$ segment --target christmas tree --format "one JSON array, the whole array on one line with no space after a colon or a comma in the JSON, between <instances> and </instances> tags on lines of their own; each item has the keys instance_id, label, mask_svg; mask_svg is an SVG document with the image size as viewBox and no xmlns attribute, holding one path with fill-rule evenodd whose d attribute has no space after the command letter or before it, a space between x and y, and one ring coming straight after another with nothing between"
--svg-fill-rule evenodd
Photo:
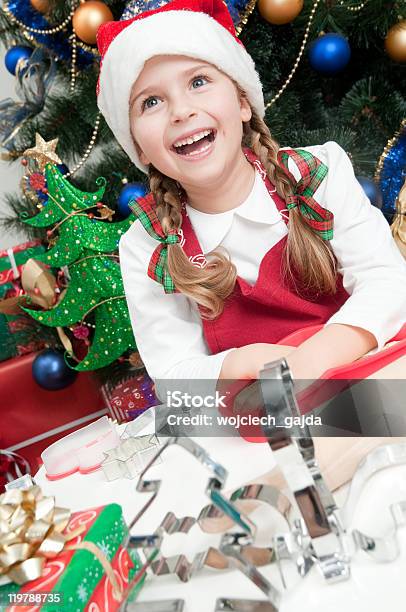
<instances>
[{"instance_id":1,"label":"christmas tree","mask_svg":"<svg viewBox=\"0 0 406 612\"><path fill-rule=\"evenodd\" d=\"M404 2L379 0L226 0L240 38L254 60L263 85L266 108L265 121L281 146L300 147L336 140L351 157L356 172L373 203L379 205L383 198L383 211L391 222L396 199L404 180L406 140L404 81L406 6ZM70 325L82 320L82 315L98 303L95 316L111 324L113 314L108 308L121 309L123 301L100 302L122 294L116 259L103 256L105 252L116 247L118 225L97 244L95 226L108 223L88 218L84 198L101 175L108 179L103 199L105 205L123 219L122 230L130 224L128 204L134 196L149 188L146 178L133 165L115 140L96 105L96 86L99 70L99 55L95 44L97 27L102 21L126 19L165 4L165 0L107 0L103 3L67 3L60 0L12 0L0 10L0 38L7 50L6 64L16 75L25 112L21 115L21 107L0 107L0 140L3 144L3 160L21 160L27 148L32 147L37 132L47 141L58 138L58 155L67 166L61 170L61 189L65 189L71 201L84 208L81 216L77 214L59 226L59 240L46 255L54 267L68 265L71 278L67 293L56 309L49 313L51 324ZM45 199L41 191L25 190L7 197L11 213L4 221L5 228L25 226L29 237L40 236L47 242L45 208L36 216L36 206ZM24 66L29 66L31 50L39 48L47 53L56 71L48 70L44 61L38 62L37 78L30 88L24 87ZM94 262L97 274L92 280L95 291L86 293L82 311L72 302L82 282L85 261ZM105 327L97 320L90 356L101 355L100 337L106 338ZM65 214L51 202L53 223L59 223ZM72 238L74 223L82 230L78 245ZM57 187L57 174L48 168L47 177ZM28 225L21 220L21 213L33 221ZM91 259L74 264L88 255ZM117 293L109 293L115 283ZM107 273L113 280L106 282Z\"/></svg>"},{"instance_id":2,"label":"christmas tree","mask_svg":"<svg viewBox=\"0 0 406 612\"><path fill-rule=\"evenodd\" d=\"M95 193L84 192L74 187L64 178L55 165L47 164L45 168L48 202L36 216L23 222L37 228L54 227L48 234L48 237L58 232L59 236L52 239L53 247L37 259L53 267L61 268L67 265L70 280L65 293L57 305L49 311L36 311L24 308L36 321L51 327L68 326L78 322L83 326L88 315L94 311L94 319L95 335L87 355L74 369L79 370L92 370L109 364L129 348L134 348L135 344L127 308L117 256L110 254L117 250L119 239L134 221L133 215L122 221L110 224L95 215L95 210L107 216L113 212L101 203L105 188L106 179L98 178L98 183L102 185Z\"/></svg>"}]
</instances>

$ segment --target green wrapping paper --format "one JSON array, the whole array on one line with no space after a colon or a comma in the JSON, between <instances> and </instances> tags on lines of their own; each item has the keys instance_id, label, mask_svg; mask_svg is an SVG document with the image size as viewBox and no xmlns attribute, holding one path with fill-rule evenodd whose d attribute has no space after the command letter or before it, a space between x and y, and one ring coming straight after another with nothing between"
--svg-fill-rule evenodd
<instances>
[{"instance_id":1,"label":"green wrapping paper","mask_svg":"<svg viewBox=\"0 0 406 612\"><path fill-rule=\"evenodd\" d=\"M92 612L104 612L107 604L109 612L117 611L121 603L113 597L113 588L99 560L88 550L65 550L55 558L47 561L44 569L43 576L20 587L12 582L0 588L0 610L10 612L12 608L6 602L18 604L18 612L34 612L38 610L46 612L83 612L92 603ZM106 506L73 513L66 531L73 531L81 525L86 525L86 531L69 542L66 546L83 542L93 542L112 565L119 585L124 588L140 568L142 564L136 551L131 551L131 557L121 544L129 531L123 517L121 506L114 503ZM39 605L35 605L35 594L48 594L47 601ZM33 598L29 606L16 599L19 595ZM135 588L131 600L136 597L143 584L144 577Z\"/></svg>"}]
</instances>

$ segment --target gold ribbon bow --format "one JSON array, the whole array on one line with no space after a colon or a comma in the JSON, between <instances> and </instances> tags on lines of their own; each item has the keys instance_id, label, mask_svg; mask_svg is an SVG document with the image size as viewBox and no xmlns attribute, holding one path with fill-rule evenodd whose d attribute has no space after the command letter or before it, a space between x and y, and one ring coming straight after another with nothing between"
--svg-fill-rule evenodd
<instances>
[{"instance_id":1,"label":"gold ribbon bow","mask_svg":"<svg viewBox=\"0 0 406 612\"><path fill-rule=\"evenodd\" d=\"M21 585L28 581L34 580L42 575L45 560L56 556L62 551L67 541L82 533L83 527L66 535L61 534L69 522L71 513L69 509L56 507L54 498L43 496L40 488L36 485L27 490L13 489L4 493L0 498L0 576L6 575L9 579Z\"/></svg>"},{"instance_id":2,"label":"gold ribbon bow","mask_svg":"<svg viewBox=\"0 0 406 612\"><path fill-rule=\"evenodd\" d=\"M31 302L37 304L45 309L49 309L54 305L55 297L55 288L57 284L54 276L46 266L41 262L31 258L24 265L21 277L21 284L24 291L23 295L2 300L0 304L0 312L7 314L16 315L21 313L20 306L28 306L27 297L31 299Z\"/></svg>"},{"instance_id":3,"label":"gold ribbon bow","mask_svg":"<svg viewBox=\"0 0 406 612\"><path fill-rule=\"evenodd\" d=\"M57 285L55 277L49 269L43 262L30 258L23 266L21 278L21 285L25 293L20 296L5 299L0 301L0 313L11 315L16 315L21 314L20 306L27 307L31 305L26 298L30 298L31 303L41 306L43 309L48 310L55 306L55 289ZM73 348L71 342L62 327L58 326L56 329L62 344L69 354L73 355ZM66 290L64 290L57 298L58 302L62 300Z\"/></svg>"},{"instance_id":4,"label":"gold ribbon bow","mask_svg":"<svg viewBox=\"0 0 406 612\"><path fill-rule=\"evenodd\" d=\"M71 516L71 510L55 506L55 497L45 497L39 486L35 485L27 490L13 489L5 492L0 498L0 583L5 584L12 582L22 585L42 576L46 559L54 558L64 550L86 549L94 554L104 569L113 587L113 595L117 601L121 601L122 595L122 590L119 585L110 562L103 553L94 543L85 541L77 544L67 545L68 542L75 538L86 530L85 524L66 534L62 533L68 524Z\"/></svg>"}]
</instances>

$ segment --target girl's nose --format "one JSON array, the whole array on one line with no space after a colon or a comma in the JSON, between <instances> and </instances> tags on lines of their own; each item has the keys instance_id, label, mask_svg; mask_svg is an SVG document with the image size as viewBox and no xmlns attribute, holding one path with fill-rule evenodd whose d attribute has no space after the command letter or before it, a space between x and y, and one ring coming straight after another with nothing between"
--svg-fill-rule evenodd
<instances>
[{"instance_id":1,"label":"girl's nose","mask_svg":"<svg viewBox=\"0 0 406 612\"><path fill-rule=\"evenodd\" d=\"M171 113L172 121L175 123L184 121L189 118L196 116L196 109L188 103L184 101L182 102L180 101L173 103Z\"/></svg>"}]
</instances>

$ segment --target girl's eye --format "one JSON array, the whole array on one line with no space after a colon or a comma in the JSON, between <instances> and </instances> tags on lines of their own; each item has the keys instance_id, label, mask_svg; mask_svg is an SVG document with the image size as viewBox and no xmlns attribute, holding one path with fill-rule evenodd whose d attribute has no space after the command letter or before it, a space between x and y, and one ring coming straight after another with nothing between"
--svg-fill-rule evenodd
<instances>
[{"instance_id":1,"label":"girl's eye","mask_svg":"<svg viewBox=\"0 0 406 612\"><path fill-rule=\"evenodd\" d=\"M148 105L148 102L152 100L157 100L157 96L150 96L141 102L141 108L142 112L144 110L153 107ZM197 81L207 81L208 83L209 79L206 76L202 75L198 75L198 76L193 78L191 82L194 83ZM200 88L198 87L193 87L193 89Z\"/></svg>"},{"instance_id":2,"label":"girl's eye","mask_svg":"<svg viewBox=\"0 0 406 612\"><path fill-rule=\"evenodd\" d=\"M198 76L194 78L193 77L192 83L195 83L197 81L201 81L203 80L208 81L207 77L203 75L200 75Z\"/></svg>"},{"instance_id":3,"label":"girl's eye","mask_svg":"<svg viewBox=\"0 0 406 612\"><path fill-rule=\"evenodd\" d=\"M141 108L143 111L146 108L152 108L149 106L147 106L147 103L151 100L158 99L154 96L151 96L142 101Z\"/></svg>"}]
</instances>

